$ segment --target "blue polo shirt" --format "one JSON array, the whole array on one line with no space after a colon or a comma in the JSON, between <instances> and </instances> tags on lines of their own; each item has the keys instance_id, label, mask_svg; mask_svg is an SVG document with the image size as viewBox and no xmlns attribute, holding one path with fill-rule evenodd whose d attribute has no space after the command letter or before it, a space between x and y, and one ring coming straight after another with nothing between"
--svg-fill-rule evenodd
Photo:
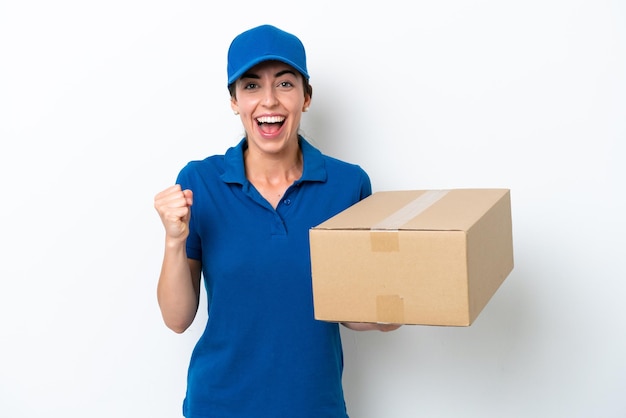
<instances>
[{"instance_id":1,"label":"blue polo shirt","mask_svg":"<svg viewBox=\"0 0 626 418\"><path fill-rule=\"evenodd\" d=\"M194 192L187 249L188 258L201 260L208 305L208 319L205 330L194 349L189 366L187 391L183 406L184 416L191 418L347 418L342 386L343 357L338 324L314 320L309 249L309 229L371 194L371 181L363 168L324 155L300 136L304 164L302 177L290 186L275 210L245 177L243 154L247 144L245 139L222 155L211 156L201 161L192 161L181 170L176 183Z\"/></svg>"}]
</instances>

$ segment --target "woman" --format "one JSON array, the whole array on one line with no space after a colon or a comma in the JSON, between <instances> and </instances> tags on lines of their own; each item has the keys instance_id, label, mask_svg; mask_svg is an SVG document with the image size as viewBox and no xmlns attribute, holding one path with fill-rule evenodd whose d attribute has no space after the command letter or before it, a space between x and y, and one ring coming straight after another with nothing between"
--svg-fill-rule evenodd
<instances>
[{"instance_id":1,"label":"woman","mask_svg":"<svg viewBox=\"0 0 626 418\"><path fill-rule=\"evenodd\" d=\"M370 178L360 167L325 156L298 134L302 113L308 109L312 95L304 48L298 37L269 25L264 25L246 31L235 38L228 51L228 87L233 111L240 116L246 136L226 153L191 162L181 170L175 185L156 195L155 205L166 231L165 251L157 294L164 321L175 332L183 333L194 320L199 302L201 275L205 278L208 306L208 319L205 331L195 347L189 366L187 392L182 411L187 418L231 417L254 418L347 417L341 382L343 360L338 324L314 320L313 314L308 236L309 229L371 194ZM376 329L387 331L398 327L370 324L343 324L350 328L361 330Z\"/></svg>"}]
</instances>

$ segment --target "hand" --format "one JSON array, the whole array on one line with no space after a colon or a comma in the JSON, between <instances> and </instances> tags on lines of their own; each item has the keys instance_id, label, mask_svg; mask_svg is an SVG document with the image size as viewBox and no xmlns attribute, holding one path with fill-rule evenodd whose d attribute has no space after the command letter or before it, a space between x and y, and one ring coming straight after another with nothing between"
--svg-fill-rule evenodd
<instances>
[{"instance_id":1,"label":"hand","mask_svg":"<svg viewBox=\"0 0 626 418\"><path fill-rule=\"evenodd\" d=\"M182 190L181 186L177 184L162 191L155 196L154 201L154 206L158 213L165 228L167 240L185 241L189 233L189 222L191 210L190 210L193 203L193 194L191 190Z\"/></svg>"},{"instance_id":2,"label":"hand","mask_svg":"<svg viewBox=\"0 0 626 418\"><path fill-rule=\"evenodd\" d=\"M382 332L387 332L396 330L401 327L401 324L374 324L376 328L374 328Z\"/></svg>"},{"instance_id":3,"label":"hand","mask_svg":"<svg viewBox=\"0 0 626 418\"><path fill-rule=\"evenodd\" d=\"M359 331L366 331L377 330L383 332L387 332L395 330L401 327L403 325L401 324L373 323L362 323L348 322L344 322L343 325L348 328L352 330Z\"/></svg>"}]
</instances>

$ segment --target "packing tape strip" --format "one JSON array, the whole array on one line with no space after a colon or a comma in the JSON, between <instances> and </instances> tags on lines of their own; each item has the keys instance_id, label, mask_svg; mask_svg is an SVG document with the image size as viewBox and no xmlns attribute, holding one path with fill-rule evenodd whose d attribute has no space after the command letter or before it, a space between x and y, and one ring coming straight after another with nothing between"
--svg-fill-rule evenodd
<instances>
[{"instance_id":1,"label":"packing tape strip","mask_svg":"<svg viewBox=\"0 0 626 418\"><path fill-rule=\"evenodd\" d=\"M378 295L376 300L377 308L377 323L401 324L404 323L404 299L398 295Z\"/></svg>"},{"instance_id":2,"label":"packing tape strip","mask_svg":"<svg viewBox=\"0 0 626 418\"><path fill-rule=\"evenodd\" d=\"M370 244L372 252L396 252L400 250L398 231L396 230L374 230L370 232Z\"/></svg>"},{"instance_id":3,"label":"packing tape strip","mask_svg":"<svg viewBox=\"0 0 626 418\"><path fill-rule=\"evenodd\" d=\"M399 239L398 230L405 224L431 206L447 194L450 190L431 190L424 193L384 219L371 227L370 234L370 243L372 252L395 252L399 251Z\"/></svg>"},{"instance_id":4,"label":"packing tape strip","mask_svg":"<svg viewBox=\"0 0 626 418\"><path fill-rule=\"evenodd\" d=\"M403 225L424 211L446 195L450 190L429 190L424 193L395 212L371 227L371 230L398 230Z\"/></svg>"}]
</instances>

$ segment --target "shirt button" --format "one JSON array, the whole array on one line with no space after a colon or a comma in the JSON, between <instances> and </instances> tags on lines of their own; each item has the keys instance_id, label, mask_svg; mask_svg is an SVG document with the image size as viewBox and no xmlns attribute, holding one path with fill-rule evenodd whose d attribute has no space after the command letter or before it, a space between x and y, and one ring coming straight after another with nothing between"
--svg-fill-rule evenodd
<instances>
[{"instance_id":1,"label":"shirt button","mask_svg":"<svg viewBox=\"0 0 626 418\"><path fill-rule=\"evenodd\" d=\"M291 200L290 199L286 199L282 202L286 205L290 205L291 204Z\"/></svg>"}]
</instances>

